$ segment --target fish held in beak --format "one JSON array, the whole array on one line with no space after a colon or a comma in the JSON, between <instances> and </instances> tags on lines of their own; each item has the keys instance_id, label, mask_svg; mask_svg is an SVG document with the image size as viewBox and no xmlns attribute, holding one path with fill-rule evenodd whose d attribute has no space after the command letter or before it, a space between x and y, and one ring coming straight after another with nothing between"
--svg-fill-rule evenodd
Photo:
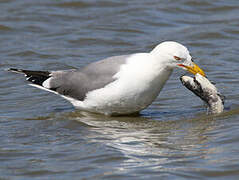
<instances>
[{"instance_id":1,"label":"fish held in beak","mask_svg":"<svg viewBox=\"0 0 239 180\"><path fill-rule=\"evenodd\" d=\"M208 114L218 114L224 111L224 96L220 94L216 87L205 77L199 74L196 74L194 78L187 76L181 76L180 79L182 83L185 87L191 91L196 95L202 99L208 106Z\"/></svg>"}]
</instances>

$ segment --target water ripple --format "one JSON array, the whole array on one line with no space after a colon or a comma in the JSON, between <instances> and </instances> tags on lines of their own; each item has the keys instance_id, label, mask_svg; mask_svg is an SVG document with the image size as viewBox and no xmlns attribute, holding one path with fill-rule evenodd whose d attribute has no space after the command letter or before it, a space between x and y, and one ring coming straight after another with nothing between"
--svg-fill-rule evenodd
<instances>
[{"instance_id":1,"label":"water ripple","mask_svg":"<svg viewBox=\"0 0 239 180\"><path fill-rule=\"evenodd\" d=\"M238 12L239 4L237 0L221 1L215 1L171 0L166 2L154 0L111 1L113 0L99 1L92 0L88 1L57 0L53 1L1 0L0 5L1 16L0 31L2 35L0 39L0 110L0 174L2 179L80 179L194 179L224 179L228 178L235 179L239 176L238 171L238 125L239 106L238 79ZM180 42L186 45L198 64L205 70L208 77L226 97L225 112L218 116L206 116L206 109L201 100L188 91L180 84L179 77L184 72L179 70L175 71L160 95L153 104L143 111L139 117L107 117L75 111L71 104L57 96L28 86L23 77L3 70L11 67L42 70L51 70L79 68L91 62L111 56L139 52L149 52L156 45L163 40L172 40Z\"/></svg>"}]
</instances>

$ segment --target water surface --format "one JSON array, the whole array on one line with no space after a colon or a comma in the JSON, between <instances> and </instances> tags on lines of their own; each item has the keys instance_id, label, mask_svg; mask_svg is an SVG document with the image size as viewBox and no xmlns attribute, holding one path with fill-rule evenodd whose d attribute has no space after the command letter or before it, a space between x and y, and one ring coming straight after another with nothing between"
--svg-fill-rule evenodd
<instances>
[{"instance_id":1,"label":"water surface","mask_svg":"<svg viewBox=\"0 0 239 180\"><path fill-rule=\"evenodd\" d=\"M211 1L175 0L165 1L147 0L118 1L110 0L99 1L45 0L41 1L21 0L1 0L0 5L0 154L0 179L121 179L237 179L239 175L239 130L239 103L238 72L239 2L235 0L221 1ZM179 76L183 74L183 70L176 70L155 102L137 117L106 117L99 115L91 115L76 111L69 103L57 96L28 86L23 77L3 70L12 67L41 70L52 70L78 68L95 61L109 56L127 54L138 52L149 52L155 45L166 40L172 40L180 42L188 47L197 64L205 70L208 77L226 97L226 111L218 116L206 116L206 106L179 82Z\"/></svg>"}]
</instances>

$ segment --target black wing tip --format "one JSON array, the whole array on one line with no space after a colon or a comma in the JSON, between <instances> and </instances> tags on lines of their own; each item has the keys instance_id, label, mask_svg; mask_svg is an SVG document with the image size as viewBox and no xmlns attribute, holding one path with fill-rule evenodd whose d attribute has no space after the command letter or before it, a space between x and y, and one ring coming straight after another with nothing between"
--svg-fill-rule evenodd
<instances>
[{"instance_id":1,"label":"black wing tip","mask_svg":"<svg viewBox=\"0 0 239 180\"><path fill-rule=\"evenodd\" d=\"M22 73L28 75L26 76L31 75L44 76L48 76L52 73L49 71L40 71L30 70L20 69L14 68L10 68L5 70L8 71L18 73Z\"/></svg>"},{"instance_id":2,"label":"black wing tip","mask_svg":"<svg viewBox=\"0 0 239 180\"><path fill-rule=\"evenodd\" d=\"M9 68L4 70L11 72L23 73L23 70L21 69L13 68Z\"/></svg>"},{"instance_id":3,"label":"black wing tip","mask_svg":"<svg viewBox=\"0 0 239 180\"><path fill-rule=\"evenodd\" d=\"M10 68L8 69L7 70L7 71L14 72L14 73L18 73L25 74L26 80L34 84L36 84L42 86L42 84L46 79L50 78L50 72L48 71L38 71L26 70L14 68Z\"/></svg>"}]
</instances>

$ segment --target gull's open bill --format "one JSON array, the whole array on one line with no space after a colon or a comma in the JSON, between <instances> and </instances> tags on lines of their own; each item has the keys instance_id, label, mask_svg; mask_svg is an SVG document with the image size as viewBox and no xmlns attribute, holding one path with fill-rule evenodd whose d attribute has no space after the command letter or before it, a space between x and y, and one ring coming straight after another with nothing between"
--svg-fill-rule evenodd
<instances>
[{"instance_id":1,"label":"gull's open bill","mask_svg":"<svg viewBox=\"0 0 239 180\"><path fill-rule=\"evenodd\" d=\"M193 62L191 63L194 65L190 66L188 66L181 64L177 64L180 66L184 68L189 72L195 75L198 73L204 77L206 77L205 73L204 72L198 65Z\"/></svg>"},{"instance_id":2,"label":"gull's open bill","mask_svg":"<svg viewBox=\"0 0 239 180\"><path fill-rule=\"evenodd\" d=\"M190 90L196 95L202 99L202 100L208 104L208 113L213 114L217 114L223 112L224 108L224 97L220 94L215 86L205 77L204 77L198 73L197 73L194 78L187 76L182 76L180 79L183 85Z\"/></svg>"}]
</instances>

